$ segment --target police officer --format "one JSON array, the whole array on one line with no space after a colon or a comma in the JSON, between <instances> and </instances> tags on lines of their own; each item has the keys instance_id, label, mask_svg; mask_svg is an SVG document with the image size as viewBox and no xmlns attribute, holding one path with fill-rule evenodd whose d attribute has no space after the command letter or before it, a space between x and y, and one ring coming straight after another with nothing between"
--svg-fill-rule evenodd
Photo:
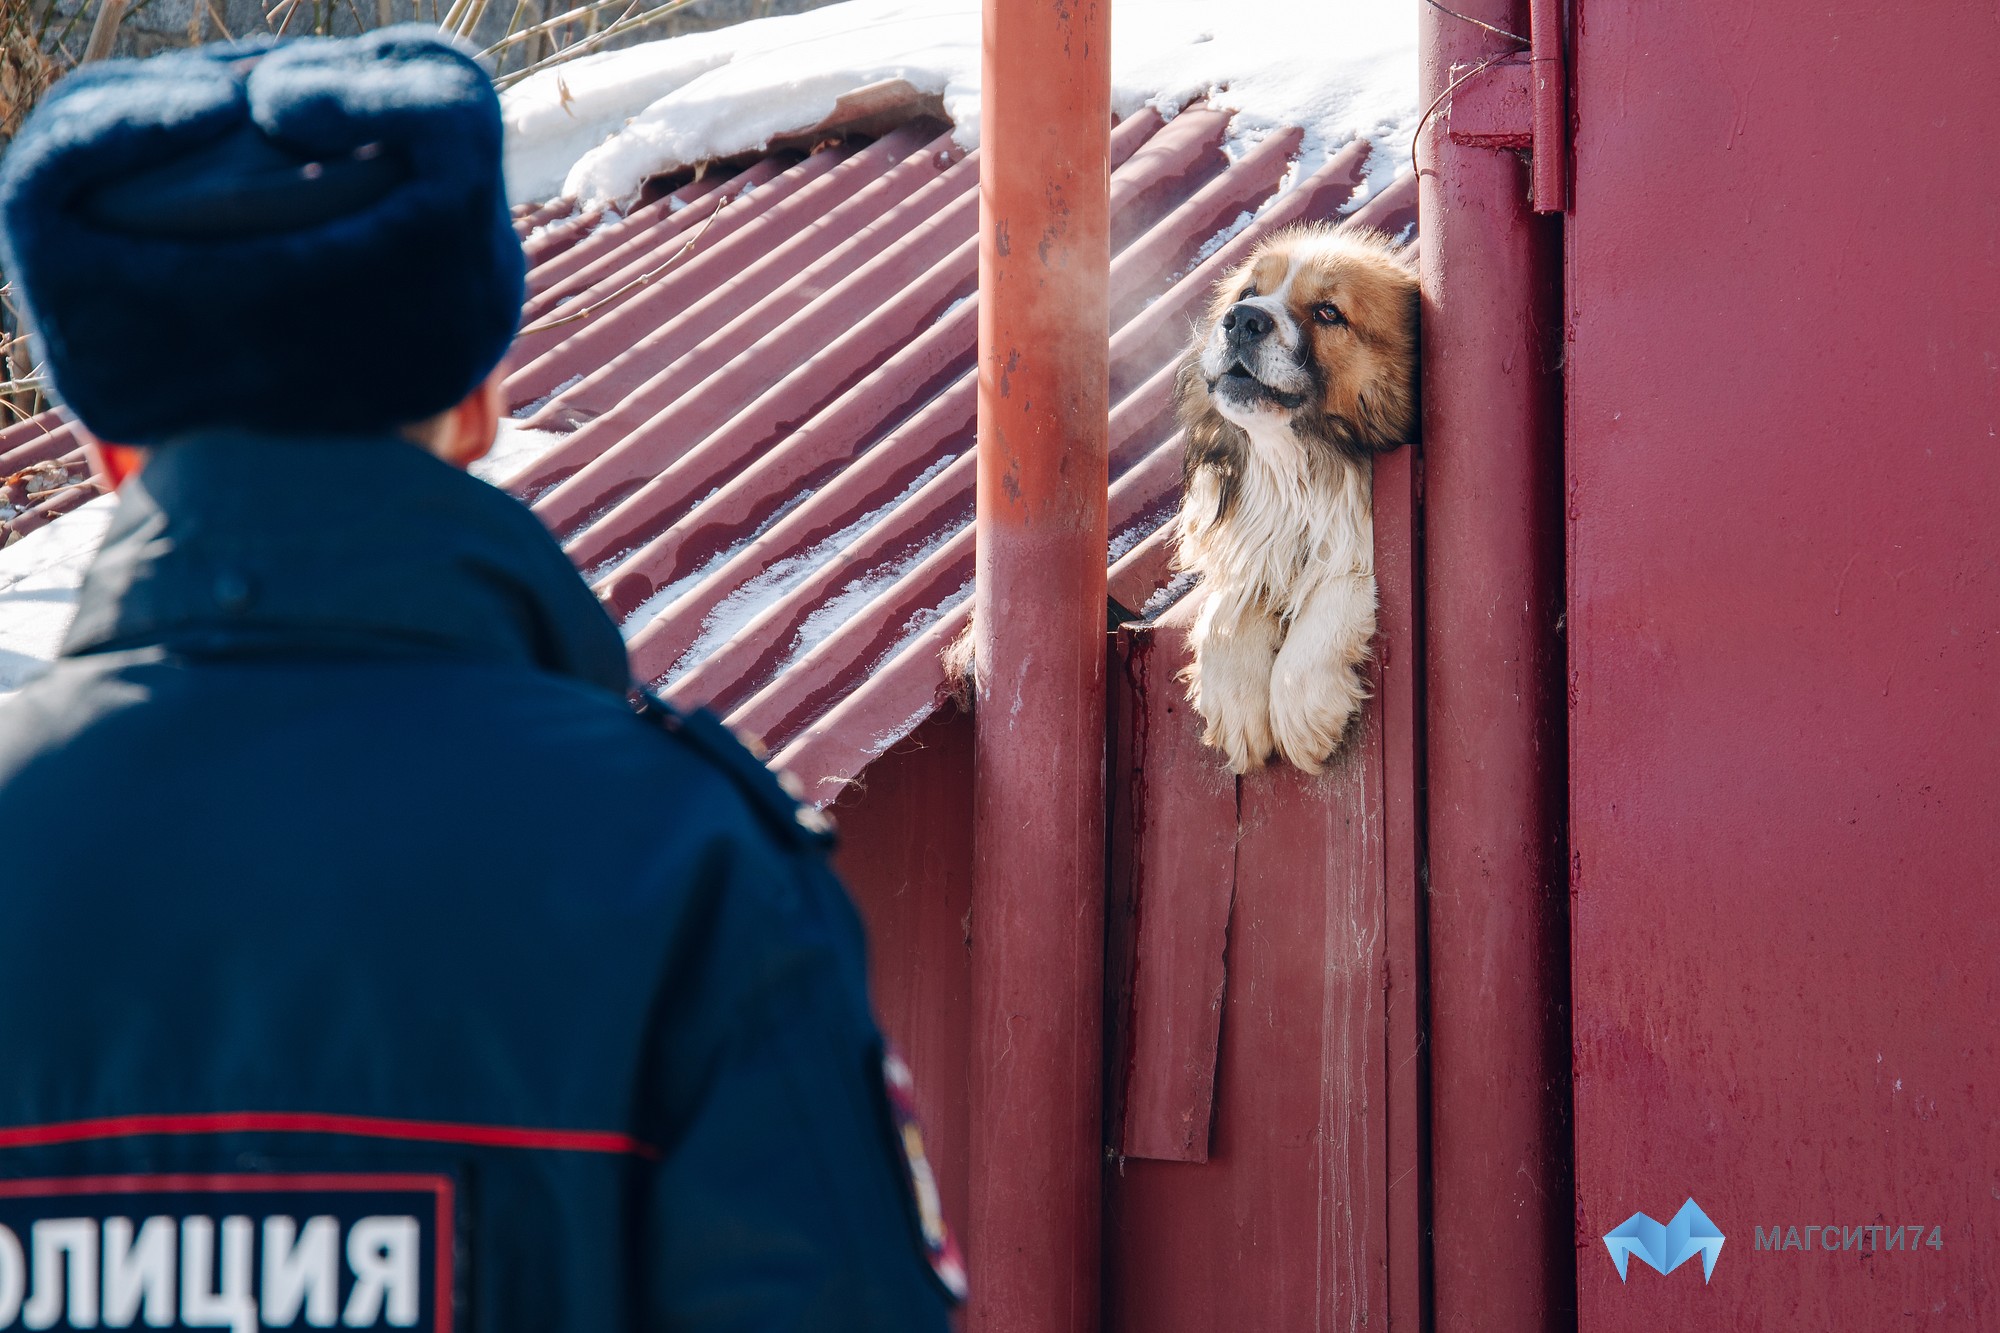
<instances>
[{"instance_id":1,"label":"police officer","mask_svg":"<svg viewBox=\"0 0 2000 1333\"><path fill-rule=\"evenodd\" d=\"M621 636L529 511L458 468L489 447L500 408L497 372L523 301L524 267L501 185L499 104L476 63L412 27L352 39L234 46L86 67L46 97L0 164L4 260L60 397L105 448L122 500L60 662L0 713L0 1327L387 1327L438 1330L935 1330L945 1327L947 1265L927 1171L908 1157L865 988L861 933L817 826L712 719L632 704Z\"/></svg>"}]
</instances>

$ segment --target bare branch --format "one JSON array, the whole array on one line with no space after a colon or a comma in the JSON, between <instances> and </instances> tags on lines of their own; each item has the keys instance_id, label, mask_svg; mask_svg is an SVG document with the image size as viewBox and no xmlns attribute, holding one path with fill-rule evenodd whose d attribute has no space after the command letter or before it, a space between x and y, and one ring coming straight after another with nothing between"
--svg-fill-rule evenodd
<instances>
[{"instance_id":1,"label":"bare branch","mask_svg":"<svg viewBox=\"0 0 2000 1333\"><path fill-rule=\"evenodd\" d=\"M130 0L101 0L81 62L88 63L111 56L115 46L119 28L130 6Z\"/></svg>"}]
</instances>

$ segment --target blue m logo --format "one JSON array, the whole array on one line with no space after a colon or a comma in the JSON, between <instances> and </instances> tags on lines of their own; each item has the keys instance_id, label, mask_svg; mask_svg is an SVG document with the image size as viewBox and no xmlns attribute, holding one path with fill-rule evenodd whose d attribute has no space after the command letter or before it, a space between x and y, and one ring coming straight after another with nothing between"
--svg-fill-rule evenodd
<instances>
[{"instance_id":1,"label":"blue m logo","mask_svg":"<svg viewBox=\"0 0 2000 1333\"><path fill-rule=\"evenodd\" d=\"M1622 1281L1626 1279L1629 1258L1635 1256L1664 1276L1698 1253L1702 1256L1705 1283L1710 1280L1725 1238L1714 1223L1690 1197L1669 1223L1663 1225L1641 1211L1602 1237L1610 1253Z\"/></svg>"}]
</instances>

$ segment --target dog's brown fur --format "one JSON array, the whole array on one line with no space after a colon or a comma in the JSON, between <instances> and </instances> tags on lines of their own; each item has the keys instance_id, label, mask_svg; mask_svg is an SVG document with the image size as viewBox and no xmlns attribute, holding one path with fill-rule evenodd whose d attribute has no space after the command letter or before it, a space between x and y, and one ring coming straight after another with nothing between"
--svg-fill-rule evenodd
<instances>
[{"instance_id":1,"label":"dog's brown fur","mask_svg":"<svg viewBox=\"0 0 2000 1333\"><path fill-rule=\"evenodd\" d=\"M1262 763L1274 750L1301 768L1315 772L1336 747L1366 694L1357 674L1374 627L1370 459L1413 439L1418 422L1416 278L1386 236L1358 229L1300 226L1270 237L1222 281L1178 375L1179 411L1186 434L1184 500L1178 531L1180 564L1203 575L1205 606L1194 635L1196 658L1188 673L1191 698L1207 723L1206 737L1239 773ZM1224 321L1247 310L1273 321L1271 332L1250 346L1231 344Z\"/></svg>"}]
</instances>

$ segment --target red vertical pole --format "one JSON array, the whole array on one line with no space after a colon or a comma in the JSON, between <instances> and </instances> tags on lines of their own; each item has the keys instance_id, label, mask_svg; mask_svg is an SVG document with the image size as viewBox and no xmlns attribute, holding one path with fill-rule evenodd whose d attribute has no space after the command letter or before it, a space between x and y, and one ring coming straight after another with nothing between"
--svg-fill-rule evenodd
<instances>
[{"instance_id":1,"label":"red vertical pole","mask_svg":"<svg viewBox=\"0 0 2000 1333\"><path fill-rule=\"evenodd\" d=\"M1099 1325L1107 501L1109 0L985 0L981 168L973 918L973 1013L969 1328L1015 1333L1092 1333Z\"/></svg>"},{"instance_id":2,"label":"red vertical pole","mask_svg":"<svg viewBox=\"0 0 2000 1333\"><path fill-rule=\"evenodd\" d=\"M1437 1333L1528 1333L1574 1326L1567 994L1563 578L1559 356L1560 223L1532 214L1527 169L1515 154L1453 141L1448 84L1498 75L1474 68L1518 46L1472 19L1525 35L1529 6L1516 0L1453 0L1462 16L1423 6L1420 45L1422 102L1445 95L1419 145L1423 339L1429 967L1434 1316Z\"/></svg>"}]
</instances>

